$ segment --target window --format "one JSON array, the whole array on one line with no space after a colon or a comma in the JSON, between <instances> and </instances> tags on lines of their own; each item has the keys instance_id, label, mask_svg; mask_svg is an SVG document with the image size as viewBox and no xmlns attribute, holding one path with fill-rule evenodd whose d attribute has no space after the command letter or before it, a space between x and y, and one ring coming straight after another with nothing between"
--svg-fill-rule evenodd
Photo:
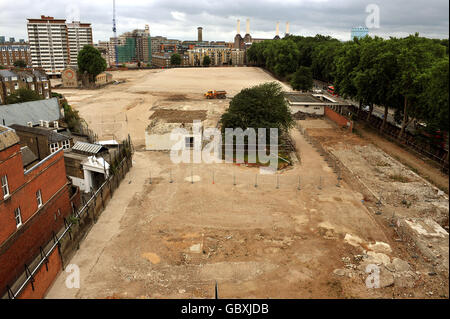
<instances>
[{"instance_id":1,"label":"window","mask_svg":"<svg viewBox=\"0 0 450 319\"><path fill-rule=\"evenodd\" d=\"M1 177L2 190L4 195L4 198L6 198L10 196L8 182L7 176L5 175Z\"/></svg>"},{"instance_id":2,"label":"window","mask_svg":"<svg viewBox=\"0 0 450 319\"><path fill-rule=\"evenodd\" d=\"M21 214L20 207L19 207L15 209L14 214L15 214L16 226L18 229L22 224L22 219Z\"/></svg>"},{"instance_id":3,"label":"window","mask_svg":"<svg viewBox=\"0 0 450 319\"><path fill-rule=\"evenodd\" d=\"M53 143L51 144L50 145L50 152L53 153L59 150L59 148L58 143Z\"/></svg>"},{"instance_id":4,"label":"window","mask_svg":"<svg viewBox=\"0 0 450 319\"><path fill-rule=\"evenodd\" d=\"M43 203L42 201L42 197L41 190L38 190L36 193L36 197L38 205L38 208L42 207Z\"/></svg>"},{"instance_id":5,"label":"window","mask_svg":"<svg viewBox=\"0 0 450 319\"><path fill-rule=\"evenodd\" d=\"M17 83L14 84L14 89L17 90L19 89L19 84Z\"/></svg>"},{"instance_id":6,"label":"window","mask_svg":"<svg viewBox=\"0 0 450 319\"><path fill-rule=\"evenodd\" d=\"M65 149L69 149L70 147L70 142L69 140L66 140L62 141L62 148Z\"/></svg>"},{"instance_id":7,"label":"window","mask_svg":"<svg viewBox=\"0 0 450 319\"><path fill-rule=\"evenodd\" d=\"M190 148L191 150L194 146L194 137L185 137L185 146L188 150Z\"/></svg>"}]
</instances>

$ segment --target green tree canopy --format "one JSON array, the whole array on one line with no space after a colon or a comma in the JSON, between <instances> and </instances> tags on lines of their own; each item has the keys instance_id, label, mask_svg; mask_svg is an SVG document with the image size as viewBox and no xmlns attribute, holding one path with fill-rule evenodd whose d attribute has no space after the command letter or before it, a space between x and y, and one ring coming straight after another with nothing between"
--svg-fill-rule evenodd
<instances>
[{"instance_id":1,"label":"green tree canopy","mask_svg":"<svg viewBox=\"0 0 450 319\"><path fill-rule=\"evenodd\" d=\"M444 57L444 58L437 60L432 66L424 75L425 87L423 94L421 97L420 102L422 105L426 105L424 114L422 114L423 119L428 123L427 130L431 132L439 129L449 131L449 61L448 57Z\"/></svg>"},{"instance_id":2,"label":"green tree canopy","mask_svg":"<svg viewBox=\"0 0 450 319\"><path fill-rule=\"evenodd\" d=\"M97 49L90 45L86 45L78 54L78 58L77 58L79 70L83 75L86 71L89 76L90 82L93 83L95 82L95 77L106 70L107 64L105 60L101 55L101 54Z\"/></svg>"},{"instance_id":3,"label":"green tree canopy","mask_svg":"<svg viewBox=\"0 0 450 319\"><path fill-rule=\"evenodd\" d=\"M170 64L173 65L181 65L182 62L181 55L177 53L176 53L172 55L170 59Z\"/></svg>"},{"instance_id":4,"label":"green tree canopy","mask_svg":"<svg viewBox=\"0 0 450 319\"><path fill-rule=\"evenodd\" d=\"M205 66L209 66L211 63L211 58L207 55L205 55L203 59L203 65Z\"/></svg>"},{"instance_id":5,"label":"green tree canopy","mask_svg":"<svg viewBox=\"0 0 450 319\"><path fill-rule=\"evenodd\" d=\"M280 84L276 82L271 82L244 89L234 97L230 103L229 109L222 116L220 121L223 132L227 128L241 128L244 130L248 128L267 128L265 129L276 128L283 131L288 130L293 124L292 116L286 101Z\"/></svg>"},{"instance_id":6,"label":"green tree canopy","mask_svg":"<svg viewBox=\"0 0 450 319\"><path fill-rule=\"evenodd\" d=\"M14 66L20 68L26 68L27 66L26 62L23 60L17 60L14 62Z\"/></svg>"},{"instance_id":7,"label":"green tree canopy","mask_svg":"<svg viewBox=\"0 0 450 319\"><path fill-rule=\"evenodd\" d=\"M42 100L43 98L36 92L32 90L25 88L20 88L13 93L6 97L6 104L12 104L28 102L33 101Z\"/></svg>"},{"instance_id":8,"label":"green tree canopy","mask_svg":"<svg viewBox=\"0 0 450 319\"><path fill-rule=\"evenodd\" d=\"M448 60L449 44L448 39L428 39L415 34L405 38L396 38L384 39L377 37L368 37L342 42L328 36L317 35L313 37L307 37L290 35L280 40L266 40L252 45L247 52L247 61L266 68L274 74L290 81L293 87L300 88L296 83L305 80L299 69L306 67L311 68L313 78L334 84L337 93L345 98L353 99L359 102L361 110L363 104L370 105L369 119L374 105L384 107L385 116L380 130L384 129L389 109L395 109L395 117L402 126L400 136L413 120L419 120L427 123L428 127L439 126L441 130L449 127L435 117L446 116L449 102L444 108L444 97L448 95L448 90L442 77L445 72L445 59ZM442 93L438 94L439 83L441 83ZM436 77L442 80L434 82Z\"/></svg>"},{"instance_id":9,"label":"green tree canopy","mask_svg":"<svg viewBox=\"0 0 450 319\"><path fill-rule=\"evenodd\" d=\"M291 85L294 90L298 90L305 91L310 90L313 86L313 77L312 73L311 68L302 66L300 66L295 73L294 73L290 82Z\"/></svg>"}]
</instances>

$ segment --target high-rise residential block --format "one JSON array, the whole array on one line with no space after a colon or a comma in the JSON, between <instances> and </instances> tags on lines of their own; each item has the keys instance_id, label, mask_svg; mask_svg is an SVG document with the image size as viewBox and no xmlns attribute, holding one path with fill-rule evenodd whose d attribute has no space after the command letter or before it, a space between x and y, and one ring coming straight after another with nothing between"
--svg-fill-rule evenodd
<instances>
[{"instance_id":1,"label":"high-rise residential block","mask_svg":"<svg viewBox=\"0 0 450 319\"><path fill-rule=\"evenodd\" d=\"M56 19L52 17L41 16L41 19L28 19L27 27L32 61L32 66L38 68L42 68L50 75L60 75L62 71L68 66L77 66L77 58L78 52L82 49L84 45L92 45L92 30L90 24L77 22L67 23L65 19Z\"/></svg>"}]
</instances>

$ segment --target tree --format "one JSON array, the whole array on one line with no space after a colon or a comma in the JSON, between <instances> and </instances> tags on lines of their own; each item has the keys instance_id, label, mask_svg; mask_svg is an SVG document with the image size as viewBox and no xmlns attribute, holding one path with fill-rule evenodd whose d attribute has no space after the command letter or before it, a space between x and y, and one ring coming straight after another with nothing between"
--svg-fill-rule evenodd
<instances>
[{"instance_id":1,"label":"tree","mask_svg":"<svg viewBox=\"0 0 450 319\"><path fill-rule=\"evenodd\" d=\"M211 64L211 60L209 56L207 55L205 55L203 59L203 65L205 66L209 66Z\"/></svg>"},{"instance_id":2,"label":"tree","mask_svg":"<svg viewBox=\"0 0 450 319\"><path fill-rule=\"evenodd\" d=\"M437 60L427 71L424 76L426 85L420 103L428 106L425 108L426 112L422 115L429 131L437 131L435 130L449 131L449 61L448 57L444 57L444 58Z\"/></svg>"},{"instance_id":3,"label":"tree","mask_svg":"<svg viewBox=\"0 0 450 319\"><path fill-rule=\"evenodd\" d=\"M180 54L176 53L172 55L170 59L170 64L173 65L181 65L182 61Z\"/></svg>"},{"instance_id":4,"label":"tree","mask_svg":"<svg viewBox=\"0 0 450 319\"><path fill-rule=\"evenodd\" d=\"M305 91L310 90L313 86L313 78L311 68L302 66L300 66L295 73L294 73L290 82L291 85L294 90L298 90Z\"/></svg>"},{"instance_id":5,"label":"tree","mask_svg":"<svg viewBox=\"0 0 450 319\"><path fill-rule=\"evenodd\" d=\"M33 101L42 100L43 98L36 92L32 90L25 88L20 88L13 93L6 97L6 104L12 104L28 102Z\"/></svg>"},{"instance_id":6,"label":"tree","mask_svg":"<svg viewBox=\"0 0 450 319\"><path fill-rule=\"evenodd\" d=\"M234 97L230 103L229 109L222 116L220 122L223 131L227 128L240 128L244 130L248 128L264 128L268 129L273 128L277 128L282 131L287 131L294 123L292 116L286 101L280 84L276 82L270 82L249 88L244 89Z\"/></svg>"},{"instance_id":7,"label":"tree","mask_svg":"<svg viewBox=\"0 0 450 319\"><path fill-rule=\"evenodd\" d=\"M78 59L77 57L79 71L83 74L87 73L89 77L89 81L94 84L96 76L105 71L107 67L107 63L98 50L92 46L86 44L78 54Z\"/></svg>"},{"instance_id":8,"label":"tree","mask_svg":"<svg viewBox=\"0 0 450 319\"><path fill-rule=\"evenodd\" d=\"M428 110L424 110L425 105L421 102L423 93L427 85L427 78L426 73L432 66L435 61L446 56L446 47L430 39L423 38L416 34L400 40L400 52L397 56L397 62L399 66L399 71L393 85L395 92L403 97L403 107L396 109L397 117L402 117L401 124L401 129L398 137L402 137L409 124L415 119L419 119L425 115Z\"/></svg>"},{"instance_id":9,"label":"tree","mask_svg":"<svg viewBox=\"0 0 450 319\"><path fill-rule=\"evenodd\" d=\"M342 43L339 40L331 39L320 43L314 47L312 51L311 58L312 63L311 66L313 76L315 79L320 80L331 83L333 82L333 75L335 71L336 65L334 60L337 54L338 50L342 47Z\"/></svg>"},{"instance_id":10,"label":"tree","mask_svg":"<svg viewBox=\"0 0 450 319\"><path fill-rule=\"evenodd\" d=\"M359 64L360 58L360 46L359 42L348 41L339 50L336 55L335 60L336 68L333 76L335 80L334 84L336 92L340 95L345 98L357 98L357 89L354 84L354 78L356 69ZM363 101L359 100L359 108L358 112L362 111L362 102Z\"/></svg>"},{"instance_id":11,"label":"tree","mask_svg":"<svg viewBox=\"0 0 450 319\"><path fill-rule=\"evenodd\" d=\"M14 66L20 68L25 68L27 67L27 63L25 61L21 60L17 60L14 62Z\"/></svg>"}]
</instances>

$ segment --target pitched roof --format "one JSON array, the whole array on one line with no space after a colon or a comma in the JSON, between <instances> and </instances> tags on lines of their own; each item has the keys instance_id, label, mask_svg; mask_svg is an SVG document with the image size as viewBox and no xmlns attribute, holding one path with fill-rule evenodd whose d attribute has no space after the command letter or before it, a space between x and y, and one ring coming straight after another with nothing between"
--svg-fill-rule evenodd
<instances>
[{"instance_id":1,"label":"pitched roof","mask_svg":"<svg viewBox=\"0 0 450 319\"><path fill-rule=\"evenodd\" d=\"M40 120L49 121L49 122L59 120L61 116L60 110L57 98L50 99L15 104L0 105L0 123L7 125L17 124L26 126L28 122L32 122L34 125L39 124Z\"/></svg>"},{"instance_id":2,"label":"pitched roof","mask_svg":"<svg viewBox=\"0 0 450 319\"><path fill-rule=\"evenodd\" d=\"M4 150L18 143L19 143L19 138L13 129L0 125L0 151Z\"/></svg>"},{"instance_id":3,"label":"pitched roof","mask_svg":"<svg viewBox=\"0 0 450 319\"><path fill-rule=\"evenodd\" d=\"M66 135L59 133L55 132L52 130L47 128L37 127L30 127L21 125L13 124L14 125L9 126L19 132L26 132L38 135L48 136L48 142L50 143L54 143L70 139L70 137Z\"/></svg>"},{"instance_id":4,"label":"pitched roof","mask_svg":"<svg viewBox=\"0 0 450 319\"><path fill-rule=\"evenodd\" d=\"M8 78L8 79L12 77L17 77L17 74L16 74L10 70L0 70L0 76L4 78Z\"/></svg>"},{"instance_id":5,"label":"pitched roof","mask_svg":"<svg viewBox=\"0 0 450 319\"><path fill-rule=\"evenodd\" d=\"M21 148L22 156L22 160L24 168L25 167L37 160L38 160L38 158L31 150L28 146L26 146Z\"/></svg>"}]
</instances>

